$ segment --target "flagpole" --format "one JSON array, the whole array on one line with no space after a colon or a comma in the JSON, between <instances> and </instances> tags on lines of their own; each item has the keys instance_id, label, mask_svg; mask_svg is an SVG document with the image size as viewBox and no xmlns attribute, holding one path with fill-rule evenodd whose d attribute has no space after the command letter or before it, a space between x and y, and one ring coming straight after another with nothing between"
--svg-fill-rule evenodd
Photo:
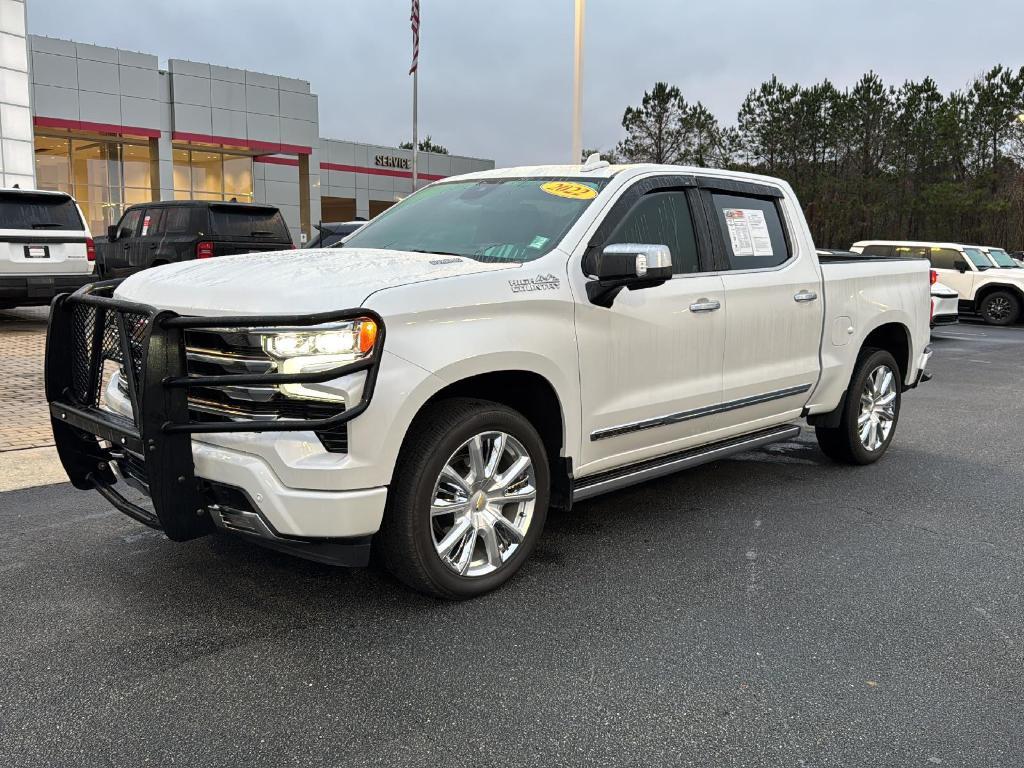
<instances>
[{"instance_id":1,"label":"flagpole","mask_svg":"<svg viewBox=\"0 0 1024 768\"><path fill-rule=\"evenodd\" d=\"M418 67L413 73L413 110L412 133L413 154L412 155L412 191L416 192L418 181L418 108Z\"/></svg>"},{"instance_id":2,"label":"flagpole","mask_svg":"<svg viewBox=\"0 0 1024 768\"><path fill-rule=\"evenodd\" d=\"M418 66L420 19L420 5L419 0L412 0L410 17L413 36L412 64L410 68L410 73L413 77L412 142L412 192L417 191L418 181Z\"/></svg>"},{"instance_id":3,"label":"flagpole","mask_svg":"<svg viewBox=\"0 0 1024 768\"><path fill-rule=\"evenodd\" d=\"M575 0L574 51L574 78L572 144L572 164L578 164L582 162L581 114L583 65L583 44L584 30L585 0Z\"/></svg>"}]
</instances>

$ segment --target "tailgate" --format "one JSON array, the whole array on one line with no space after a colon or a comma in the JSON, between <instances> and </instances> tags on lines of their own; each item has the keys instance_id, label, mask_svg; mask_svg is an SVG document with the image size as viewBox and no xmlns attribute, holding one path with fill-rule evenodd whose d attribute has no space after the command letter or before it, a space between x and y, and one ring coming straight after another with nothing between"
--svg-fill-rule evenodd
<instances>
[{"instance_id":1,"label":"tailgate","mask_svg":"<svg viewBox=\"0 0 1024 768\"><path fill-rule=\"evenodd\" d=\"M93 266L87 259L86 237L82 235L55 236L51 234L41 234L30 231L8 232L0 232L0 274L18 276L23 275L76 274L86 274L92 271Z\"/></svg>"}]
</instances>

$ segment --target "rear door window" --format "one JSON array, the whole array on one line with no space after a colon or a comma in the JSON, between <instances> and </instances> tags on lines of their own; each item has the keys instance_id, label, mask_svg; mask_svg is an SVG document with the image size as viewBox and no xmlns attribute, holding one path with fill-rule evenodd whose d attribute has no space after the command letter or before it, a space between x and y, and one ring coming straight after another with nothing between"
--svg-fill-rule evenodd
<instances>
[{"instance_id":1,"label":"rear door window","mask_svg":"<svg viewBox=\"0 0 1024 768\"><path fill-rule=\"evenodd\" d=\"M962 255L956 250L944 248L931 248L928 256L931 266L937 269L956 269L955 262L963 259Z\"/></svg>"},{"instance_id":2,"label":"rear door window","mask_svg":"<svg viewBox=\"0 0 1024 768\"><path fill-rule=\"evenodd\" d=\"M253 208L237 206L219 206L215 205L210 208L212 234L225 239L291 240L282 216L276 208Z\"/></svg>"},{"instance_id":3,"label":"rear door window","mask_svg":"<svg viewBox=\"0 0 1024 768\"><path fill-rule=\"evenodd\" d=\"M163 227L166 234L178 236L185 235L198 235L200 230L194 220L193 213L197 210L187 206L176 206L167 208L163 223Z\"/></svg>"},{"instance_id":4,"label":"rear door window","mask_svg":"<svg viewBox=\"0 0 1024 768\"><path fill-rule=\"evenodd\" d=\"M727 260L731 270L741 270L771 268L782 264L790 258L791 252L780 213L775 199L713 192L711 196L712 211L721 235Z\"/></svg>"},{"instance_id":5,"label":"rear door window","mask_svg":"<svg viewBox=\"0 0 1024 768\"><path fill-rule=\"evenodd\" d=\"M0 229L76 231L86 230L73 199L62 195L37 194L13 192L0 192Z\"/></svg>"},{"instance_id":6,"label":"rear door window","mask_svg":"<svg viewBox=\"0 0 1024 768\"><path fill-rule=\"evenodd\" d=\"M142 228L140 234L143 237L158 237L164 235L164 225L166 210L165 208L149 208L146 211L142 221Z\"/></svg>"}]
</instances>

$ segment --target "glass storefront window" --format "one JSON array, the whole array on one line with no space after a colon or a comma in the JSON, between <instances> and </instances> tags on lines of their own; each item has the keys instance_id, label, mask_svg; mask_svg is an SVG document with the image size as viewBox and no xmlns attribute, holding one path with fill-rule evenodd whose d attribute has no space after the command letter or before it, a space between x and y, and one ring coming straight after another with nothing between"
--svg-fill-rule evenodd
<instances>
[{"instance_id":1,"label":"glass storefront window","mask_svg":"<svg viewBox=\"0 0 1024 768\"><path fill-rule=\"evenodd\" d=\"M70 166L70 142L66 139L43 137L36 137L35 146L35 158L37 182L39 188L45 190L60 191L72 194Z\"/></svg>"},{"instance_id":2,"label":"glass storefront window","mask_svg":"<svg viewBox=\"0 0 1024 768\"><path fill-rule=\"evenodd\" d=\"M110 180L121 180L120 145L110 142L87 140L72 140L72 167L75 186L97 185L110 186Z\"/></svg>"},{"instance_id":3,"label":"glass storefront window","mask_svg":"<svg viewBox=\"0 0 1024 768\"><path fill-rule=\"evenodd\" d=\"M175 199L188 199L188 197L178 197L177 190L187 194L191 191L191 177L190 156L189 150L173 149L173 188L176 192Z\"/></svg>"},{"instance_id":4,"label":"glass storefront window","mask_svg":"<svg viewBox=\"0 0 1024 768\"><path fill-rule=\"evenodd\" d=\"M149 146L124 145L122 158L123 166L123 183L126 188L151 189L150 160Z\"/></svg>"},{"instance_id":5,"label":"glass storefront window","mask_svg":"<svg viewBox=\"0 0 1024 768\"><path fill-rule=\"evenodd\" d=\"M193 151L191 163L192 173L192 187L194 192L198 194L214 194L219 195L223 193L223 155L219 153Z\"/></svg>"},{"instance_id":6,"label":"glass storefront window","mask_svg":"<svg viewBox=\"0 0 1024 768\"><path fill-rule=\"evenodd\" d=\"M250 157L224 155L224 193L227 198L236 197L240 200L251 199L253 191L253 165Z\"/></svg>"},{"instance_id":7,"label":"glass storefront window","mask_svg":"<svg viewBox=\"0 0 1024 768\"><path fill-rule=\"evenodd\" d=\"M40 188L67 192L77 199L93 234L103 234L109 224L116 223L127 206L153 200L150 145L99 138L71 138L37 135L35 157L37 181ZM174 148L172 158L174 199L231 200L250 203L253 199L253 161L251 157L215 151Z\"/></svg>"},{"instance_id":8,"label":"glass storefront window","mask_svg":"<svg viewBox=\"0 0 1024 768\"><path fill-rule=\"evenodd\" d=\"M174 149L174 181L175 199L222 200L236 199L242 202L251 202L253 198L253 183L252 158L248 156L209 151Z\"/></svg>"}]
</instances>

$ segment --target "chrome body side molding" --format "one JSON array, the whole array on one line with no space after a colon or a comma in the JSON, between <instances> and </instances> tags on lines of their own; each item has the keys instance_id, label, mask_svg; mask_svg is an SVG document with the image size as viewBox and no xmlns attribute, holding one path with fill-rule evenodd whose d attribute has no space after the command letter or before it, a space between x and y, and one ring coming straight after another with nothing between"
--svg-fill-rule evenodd
<instances>
[{"instance_id":1,"label":"chrome body side molding","mask_svg":"<svg viewBox=\"0 0 1024 768\"><path fill-rule=\"evenodd\" d=\"M610 438L634 432L687 421L793 396L807 392L813 387L811 383L765 393L701 408L606 428L593 431L589 437L593 441Z\"/></svg>"}]
</instances>

